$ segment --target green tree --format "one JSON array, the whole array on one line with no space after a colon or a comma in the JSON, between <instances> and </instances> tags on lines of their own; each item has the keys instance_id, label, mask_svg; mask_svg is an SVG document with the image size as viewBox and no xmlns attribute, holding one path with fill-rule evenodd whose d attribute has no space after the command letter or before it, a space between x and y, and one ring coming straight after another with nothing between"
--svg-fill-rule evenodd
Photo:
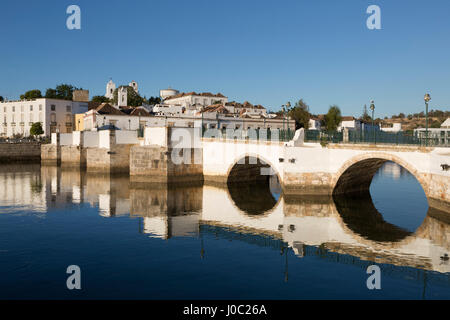
<instances>
[{"instance_id":1,"label":"green tree","mask_svg":"<svg viewBox=\"0 0 450 320\"><path fill-rule=\"evenodd\" d=\"M327 130L328 131L335 131L341 122L342 121L342 117L341 112L338 106L336 105L331 105L329 109L327 114L325 116L325 122Z\"/></svg>"},{"instance_id":2,"label":"green tree","mask_svg":"<svg viewBox=\"0 0 450 320\"><path fill-rule=\"evenodd\" d=\"M42 95L40 90L36 89L32 90L30 90L26 92L22 95L20 97L21 100L33 100L38 98L42 98Z\"/></svg>"},{"instance_id":3,"label":"green tree","mask_svg":"<svg viewBox=\"0 0 450 320\"><path fill-rule=\"evenodd\" d=\"M127 106L142 106L144 102L145 104L145 99L135 92L133 88L129 86L120 86L122 87L126 87L127 89ZM120 87L115 89L113 95L114 95L113 102L116 106L118 103L118 90Z\"/></svg>"},{"instance_id":4,"label":"green tree","mask_svg":"<svg viewBox=\"0 0 450 320\"><path fill-rule=\"evenodd\" d=\"M432 128L440 128L441 124L441 122L437 120L436 120L432 121L432 122L430 126Z\"/></svg>"},{"instance_id":5,"label":"green tree","mask_svg":"<svg viewBox=\"0 0 450 320\"><path fill-rule=\"evenodd\" d=\"M304 99L300 99L300 100L296 102L294 107L287 110L289 116L295 120L296 124L296 129L301 128L309 129L309 121L311 117L311 115L309 112L309 106L302 100Z\"/></svg>"},{"instance_id":6,"label":"green tree","mask_svg":"<svg viewBox=\"0 0 450 320\"><path fill-rule=\"evenodd\" d=\"M56 90L51 88L46 89L45 98L56 99L57 99L57 97Z\"/></svg>"},{"instance_id":7,"label":"green tree","mask_svg":"<svg viewBox=\"0 0 450 320\"><path fill-rule=\"evenodd\" d=\"M72 85L68 84L59 84L61 85L57 85L55 89L49 88L46 91L45 97L48 98L58 99L67 100L72 100L73 96L73 91L75 90L79 90L82 88L77 88Z\"/></svg>"},{"instance_id":8,"label":"green tree","mask_svg":"<svg viewBox=\"0 0 450 320\"><path fill-rule=\"evenodd\" d=\"M161 104L159 103L161 103L161 99L158 97L150 97L148 100L149 105Z\"/></svg>"},{"instance_id":9,"label":"green tree","mask_svg":"<svg viewBox=\"0 0 450 320\"><path fill-rule=\"evenodd\" d=\"M33 123L30 129L30 135L35 136L35 137L40 135L44 134L43 127L42 129L42 124L40 122L37 122Z\"/></svg>"},{"instance_id":10,"label":"green tree","mask_svg":"<svg viewBox=\"0 0 450 320\"><path fill-rule=\"evenodd\" d=\"M3 96L0 96L0 102L3 102L4 100Z\"/></svg>"},{"instance_id":11,"label":"green tree","mask_svg":"<svg viewBox=\"0 0 450 320\"><path fill-rule=\"evenodd\" d=\"M104 96L96 96L92 97L92 102L104 103L108 103L111 102L110 99Z\"/></svg>"},{"instance_id":12,"label":"green tree","mask_svg":"<svg viewBox=\"0 0 450 320\"><path fill-rule=\"evenodd\" d=\"M363 112L363 113L360 119L361 119L361 120L366 122L371 121L371 117L368 112L367 107L367 105L364 105Z\"/></svg>"}]
</instances>

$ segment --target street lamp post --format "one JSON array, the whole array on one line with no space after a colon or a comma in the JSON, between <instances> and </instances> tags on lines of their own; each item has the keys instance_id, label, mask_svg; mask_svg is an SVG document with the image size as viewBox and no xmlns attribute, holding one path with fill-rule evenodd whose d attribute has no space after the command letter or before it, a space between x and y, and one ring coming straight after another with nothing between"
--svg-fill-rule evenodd
<instances>
[{"instance_id":1,"label":"street lamp post","mask_svg":"<svg viewBox=\"0 0 450 320\"><path fill-rule=\"evenodd\" d=\"M285 122L287 122L287 128L289 128L289 125L287 117L286 118L287 112L291 106L290 102L287 102L284 108L284 105L283 108L283 113L284 111L283 118L283 131L284 129L283 136L285 141L286 139L286 131L288 131L285 127Z\"/></svg>"},{"instance_id":2,"label":"street lamp post","mask_svg":"<svg viewBox=\"0 0 450 320\"><path fill-rule=\"evenodd\" d=\"M428 146L428 104L431 99L431 97L429 93L425 94L424 98L426 109L426 136L425 138L426 146Z\"/></svg>"},{"instance_id":3,"label":"street lamp post","mask_svg":"<svg viewBox=\"0 0 450 320\"><path fill-rule=\"evenodd\" d=\"M374 141L376 144L375 134L374 119L374 113L375 107L373 99L371 102L370 108L372 112L372 126Z\"/></svg>"}]
</instances>

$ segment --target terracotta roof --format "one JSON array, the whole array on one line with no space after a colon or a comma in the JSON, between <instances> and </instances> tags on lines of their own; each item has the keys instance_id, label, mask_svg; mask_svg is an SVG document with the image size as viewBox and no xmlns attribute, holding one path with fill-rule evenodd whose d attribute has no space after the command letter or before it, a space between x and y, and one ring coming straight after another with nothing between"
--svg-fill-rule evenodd
<instances>
[{"instance_id":1,"label":"terracotta roof","mask_svg":"<svg viewBox=\"0 0 450 320\"><path fill-rule=\"evenodd\" d=\"M130 114L130 115L135 116L148 116L151 114L148 111L142 108L134 108Z\"/></svg>"},{"instance_id":2,"label":"terracotta roof","mask_svg":"<svg viewBox=\"0 0 450 320\"><path fill-rule=\"evenodd\" d=\"M98 106L95 110L100 114L110 114L119 115L123 115L124 113L107 103L102 103L102 104Z\"/></svg>"},{"instance_id":3,"label":"terracotta roof","mask_svg":"<svg viewBox=\"0 0 450 320\"><path fill-rule=\"evenodd\" d=\"M343 116L342 119L342 121L348 121L357 120L352 116Z\"/></svg>"},{"instance_id":4,"label":"terracotta roof","mask_svg":"<svg viewBox=\"0 0 450 320\"><path fill-rule=\"evenodd\" d=\"M208 92L204 93L189 92L187 93L180 93L176 95L168 97L166 100L166 101L182 97L187 96L199 96L210 97L225 98L225 96L220 93L214 94Z\"/></svg>"},{"instance_id":5,"label":"terracotta roof","mask_svg":"<svg viewBox=\"0 0 450 320\"><path fill-rule=\"evenodd\" d=\"M214 104L216 105L211 105L206 107L201 110L201 113L215 112L223 114L228 114L229 112L223 105L219 104Z\"/></svg>"},{"instance_id":6,"label":"terracotta roof","mask_svg":"<svg viewBox=\"0 0 450 320\"><path fill-rule=\"evenodd\" d=\"M236 108L246 108L261 109L265 109L265 107L261 105L252 105L250 102L246 101L244 103L240 103L235 101L230 102L226 103L226 106L232 106Z\"/></svg>"}]
</instances>

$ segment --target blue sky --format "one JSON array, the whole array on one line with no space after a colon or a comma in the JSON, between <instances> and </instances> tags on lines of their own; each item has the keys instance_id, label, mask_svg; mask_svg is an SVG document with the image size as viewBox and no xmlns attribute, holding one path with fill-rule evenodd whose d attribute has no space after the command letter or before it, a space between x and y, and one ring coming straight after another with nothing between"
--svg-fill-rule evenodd
<instances>
[{"instance_id":1,"label":"blue sky","mask_svg":"<svg viewBox=\"0 0 450 320\"><path fill-rule=\"evenodd\" d=\"M308 0L276 1L256 0L124 1L61 0L31 1L1 1L0 9L0 95L14 99L27 90L36 88L42 91L59 83L70 83L90 90L91 96L104 94L106 82L112 77L116 84L125 84L134 79L140 84L140 92L148 97L158 95L160 89L170 86L183 91L220 92L237 101L249 101L276 110L287 101L293 102L302 97L309 105L312 113L325 113L331 104L337 104L345 115L360 116L364 104L375 99L377 116L419 112L424 109L423 96L427 91L432 95L431 108L450 109L450 0L391 0L387 1L343 0ZM382 30L368 30L366 26L366 9L371 3L381 7ZM81 7L81 30L67 30L66 25L66 9L72 3Z\"/></svg>"}]
</instances>

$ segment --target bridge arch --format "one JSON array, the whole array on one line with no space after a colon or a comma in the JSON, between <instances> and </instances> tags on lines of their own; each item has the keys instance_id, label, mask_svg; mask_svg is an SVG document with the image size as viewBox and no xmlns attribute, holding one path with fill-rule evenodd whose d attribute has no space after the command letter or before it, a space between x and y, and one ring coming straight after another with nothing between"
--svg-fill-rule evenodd
<instances>
[{"instance_id":1,"label":"bridge arch","mask_svg":"<svg viewBox=\"0 0 450 320\"><path fill-rule=\"evenodd\" d=\"M231 172L237 167L235 166L241 164L248 165L247 160L251 158L258 160L258 163L254 164L253 168L255 169L257 165L259 170L264 167L273 169L273 172L278 178L281 184L282 183L281 176L279 171L274 164L273 164L263 156L255 153L243 153L233 159L232 164L228 166L226 175L227 183L230 179ZM254 177L261 176L256 169L253 171L247 172L248 176L239 178L240 182L246 178L250 178ZM241 163L244 159L246 163Z\"/></svg>"},{"instance_id":2,"label":"bridge arch","mask_svg":"<svg viewBox=\"0 0 450 320\"><path fill-rule=\"evenodd\" d=\"M249 215L266 215L271 213L278 205L281 199L282 188L280 175L276 168L267 160L259 155L251 153L245 153L235 158L233 162L227 170L227 174L226 178L229 196L237 207ZM274 193L279 193L279 198L274 197Z\"/></svg>"},{"instance_id":3,"label":"bridge arch","mask_svg":"<svg viewBox=\"0 0 450 320\"><path fill-rule=\"evenodd\" d=\"M332 190L333 195L348 194L363 194L367 193L374 176L384 163L391 161L401 166L412 174L420 184L426 196L428 197L429 184L427 180L413 165L401 158L393 154L378 152L374 153L366 153L353 157L345 162L334 176L332 182Z\"/></svg>"}]
</instances>

